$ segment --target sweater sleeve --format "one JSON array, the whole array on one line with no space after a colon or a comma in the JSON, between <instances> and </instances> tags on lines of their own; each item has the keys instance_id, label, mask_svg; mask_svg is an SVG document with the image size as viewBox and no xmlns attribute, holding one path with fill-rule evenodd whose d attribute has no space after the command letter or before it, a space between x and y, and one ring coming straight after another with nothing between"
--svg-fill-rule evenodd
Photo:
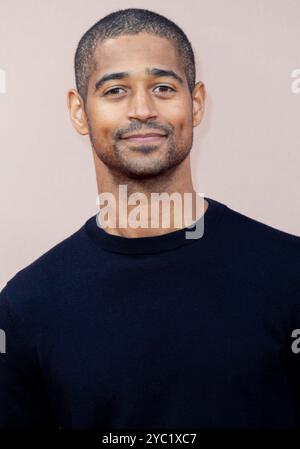
<instances>
[{"instance_id":1,"label":"sweater sleeve","mask_svg":"<svg viewBox=\"0 0 300 449\"><path fill-rule=\"evenodd\" d=\"M0 352L0 429L11 429L15 428L24 429L42 428L51 426L50 414L48 413L46 403L46 397L41 379L40 371L34 355L34 342L32 339L30 330L24 325L24 321L13 312L11 301L8 296L8 283L0 293L0 341L1 345Z\"/></svg>"}]
</instances>

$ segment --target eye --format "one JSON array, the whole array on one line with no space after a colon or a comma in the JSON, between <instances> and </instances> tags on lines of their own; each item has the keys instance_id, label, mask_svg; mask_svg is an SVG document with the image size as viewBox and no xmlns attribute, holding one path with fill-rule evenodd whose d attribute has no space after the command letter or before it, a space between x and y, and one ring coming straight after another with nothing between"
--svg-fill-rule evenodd
<instances>
[{"instance_id":1,"label":"eye","mask_svg":"<svg viewBox=\"0 0 300 449\"><path fill-rule=\"evenodd\" d=\"M155 88L161 88L165 89L162 93L176 92L174 91L176 90L170 87L171 86L164 85L160 85ZM169 91L166 90L169 89Z\"/></svg>"},{"instance_id":2,"label":"eye","mask_svg":"<svg viewBox=\"0 0 300 449\"><path fill-rule=\"evenodd\" d=\"M114 92L119 90L121 89L122 91L122 88L118 87L114 87L116 88L113 88L107 91L104 95L104 96L113 95L114 97Z\"/></svg>"}]
</instances>

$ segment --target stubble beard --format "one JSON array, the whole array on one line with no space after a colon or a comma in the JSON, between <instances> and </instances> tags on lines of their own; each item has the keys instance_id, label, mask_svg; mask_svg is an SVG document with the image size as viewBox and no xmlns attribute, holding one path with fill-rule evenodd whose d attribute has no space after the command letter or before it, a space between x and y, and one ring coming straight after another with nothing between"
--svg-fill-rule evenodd
<instances>
[{"instance_id":1,"label":"stubble beard","mask_svg":"<svg viewBox=\"0 0 300 449\"><path fill-rule=\"evenodd\" d=\"M164 144L165 148L161 157L156 157L155 153L160 150L156 149L158 145L135 145L130 149L123 149L119 138L113 145L112 150L109 148L103 151L103 148L98 148L92 129L90 129L89 136L94 151L97 156L107 167L112 173L116 177L136 179L147 179L154 178L165 175L172 172L187 158L190 153L193 139L191 135L191 145L185 147L181 139L176 146L173 133L167 137L167 142ZM130 151L136 153L140 152L141 157L130 157ZM151 154L153 152L153 158Z\"/></svg>"}]
</instances>

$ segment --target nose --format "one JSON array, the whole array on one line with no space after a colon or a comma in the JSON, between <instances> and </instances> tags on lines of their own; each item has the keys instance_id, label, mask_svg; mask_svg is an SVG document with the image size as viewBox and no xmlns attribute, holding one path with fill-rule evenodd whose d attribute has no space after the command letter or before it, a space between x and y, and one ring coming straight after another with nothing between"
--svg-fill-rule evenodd
<instances>
[{"instance_id":1,"label":"nose","mask_svg":"<svg viewBox=\"0 0 300 449\"><path fill-rule=\"evenodd\" d=\"M150 118L157 117L157 111L153 99L151 98L151 94L146 91L142 89L140 89L134 93L131 98L129 103L129 107L128 118L132 119L147 120Z\"/></svg>"}]
</instances>

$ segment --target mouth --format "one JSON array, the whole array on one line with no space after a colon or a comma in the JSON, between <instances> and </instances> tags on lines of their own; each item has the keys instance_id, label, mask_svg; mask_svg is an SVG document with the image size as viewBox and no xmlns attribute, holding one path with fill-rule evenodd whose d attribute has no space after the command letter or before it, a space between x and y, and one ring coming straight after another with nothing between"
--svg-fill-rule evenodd
<instances>
[{"instance_id":1,"label":"mouth","mask_svg":"<svg viewBox=\"0 0 300 449\"><path fill-rule=\"evenodd\" d=\"M160 142L167 137L166 135L152 134L149 134L145 135L135 135L124 138L121 139L124 140L125 140L131 143L141 143Z\"/></svg>"}]
</instances>

